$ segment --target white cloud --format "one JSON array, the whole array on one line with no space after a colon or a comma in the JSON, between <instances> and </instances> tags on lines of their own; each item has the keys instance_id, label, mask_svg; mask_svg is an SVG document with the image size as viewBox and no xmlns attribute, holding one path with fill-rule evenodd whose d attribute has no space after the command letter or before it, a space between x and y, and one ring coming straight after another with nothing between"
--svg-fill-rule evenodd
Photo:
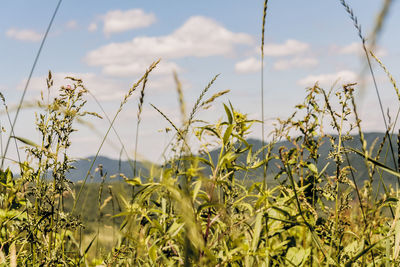
<instances>
[{"instance_id":1,"label":"white cloud","mask_svg":"<svg viewBox=\"0 0 400 267\"><path fill-rule=\"evenodd\" d=\"M281 44L266 44L264 47L264 54L267 56L276 57L292 55L295 55L303 53L309 50L309 44L299 41L291 39L288 39L285 43ZM257 53L259 49L260 48L257 48Z\"/></svg>"},{"instance_id":2,"label":"white cloud","mask_svg":"<svg viewBox=\"0 0 400 267\"><path fill-rule=\"evenodd\" d=\"M354 42L346 46L340 47L338 49L338 54L358 54L362 52L363 50L361 44L358 42Z\"/></svg>"},{"instance_id":3,"label":"white cloud","mask_svg":"<svg viewBox=\"0 0 400 267\"><path fill-rule=\"evenodd\" d=\"M138 70L141 74L145 68L147 68L151 61L160 57L165 61L169 59L175 59L193 56L193 57L226 56L234 54L236 45L253 45L253 39L250 35L242 33L235 33L228 30L213 20L202 16L196 16L190 18L179 28L169 35L153 37L137 37L128 42L116 43L111 43L89 52L85 58L86 63L92 66L98 66L103 67L103 72L110 74L117 73L114 71L118 68L119 76L121 76L120 70L125 67L131 70L125 74L133 75ZM174 63L168 63L164 66L172 66ZM164 67L160 64L160 68Z\"/></svg>"},{"instance_id":4,"label":"white cloud","mask_svg":"<svg viewBox=\"0 0 400 267\"><path fill-rule=\"evenodd\" d=\"M66 28L69 29L76 29L78 26L78 24L76 20L71 20L66 23Z\"/></svg>"},{"instance_id":5,"label":"white cloud","mask_svg":"<svg viewBox=\"0 0 400 267\"><path fill-rule=\"evenodd\" d=\"M53 88L50 90L54 92L59 89L63 85L71 84L74 82L64 78L68 76L82 79L84 84L86 88L100 100L106 101L119 100L123 97L127 90L129 90L129 84L125 84L119 81L99 76L93 73L63 73L52 73L54 84ZM30 82L29 89L34 91L47 90L46 80L47 76L43 75L44 76L37 76L32 78ZM26 78L17 85L17 89L22 90L24 87L26 82Z\"/></svg>"},{"instance_id":6,"label":"white cloud","mask_svg":"<svg viewBox=\"0 0 400 267\"><path fill-rule=\"evenodd\" d=\"M176 91L176 83L172 73L168 74L170 75L164 75L150 78L147 83L147 87L150 88L149 93L151 95L150 91L155 93L155 95L151 97L153 98L151 99L157 99L155 98L159 97L159 92L171 92ZM187 80L182 77L179 77L179 81L181 82L182 88L184 92L191 89L192 88L192 84ZM160 101L164 101L163 97Z\"/></svg>"},{"instance_id":7,"label":"white cloud","mask_svg":"<svg viewBox=\"0 0 400 267\"><path fill-rule=\"evenodd\" d=\"M248 73L256 72L260 71L261 67L261 60L254 58L256 57L251 57L249 58L244 60L236 63L235 66L235 71L238 73L243 73L241 74Z\"/></svg>"},{"instance_id":8,"label":"white cloud","mask_svg":"<svg viewBox=\"0 0 400 267\"><path fill-rule=\"evenodd\" d=\"M316 66L318 64L318 60L316 58L298 57L294 57L296 58L289 59L285 59L279 60L274 63L273 68L276 70L286 70L294 68L308 68Z\"/></svg>"},{"instance_id":9,"label":"white cloud","mask_svg":"<svg viewBox=\"0 0 400 267\"><path fill-rule=\"evenodd\" d=\"M41 40L42 36L43 35L32 30L23 29L21 30L14 28L9 28L11 29L7 30L6 35L10 38L22 41L37 42Z\"/></svg>"},{"instance_id":10,"label":"white cloud","mask_svg":"<svg viewBox=\"0 0 400 267\"><path fill-rule=\"evenodd\" d=\"M103 73L111 76L120 77L127 77L137 75L145 72L147 67L151 65L151 60L147 61L143 60L139 60L125 65L114 64L106 65L103 69ZM171 74L172 76L173 71L181 72L182 70L176 63L172 62L164 61L160 61L157 67L152 71L152 75L155 74Z\"/></svg>"},{"instance_id":11,"label":"white cloud","mask_svg":"<svg viewBox=\"0 0 400 267\"><path fill-rule=\"evenodd\" d=\"M73 81L64 78L67 77L72 77L82 79L84 85L91 93L95 95L98 100L105 101L121 101L138 77L134 77L131 79L125 79L123 80L106 77L92 73L80 73L56 72L52 74L54 84L51 91L55 93L63 85L73 84ZM146 87L152 92L157 94L162 91L170 90L176 87L172 72L167 75L162 75L148 80ZM29 86L29 91L40 91L42 90L47 91L47 85L46 81L47 75L39 76L32 77ZM19 90L23 90L26 83L26 79L24 79L15 87ZM181 80L182 84L185 89L190 88L191 84L185 80ZM146 72L142 69L142 73Z\"/></svg>"},{"instance_id":12,"label":"white cloud","mask_svg":"<svg viewBox=\"0 0 400 267\"><path fill-rule=\"evenodd\" d=\"M348 45L340 47L334 47L334 50L338 53L336 54L346 55L353 54L358 55L362 55L365 53L363 49L362 44L359 42L353 42ZM372 52L378 57L383 57L387 55L387 51L384 49L380 47L378 47Z\"/></svg>"},{"instance_id":13,"label":"white cloud","mask_svg":"<svg viewBox=\"0 0 400 267\"><path fill-rule=\"evenodd\" d=\"M108 36L114 33L117 33L135 29L147 27L154 23L156 19L155 15L151 13L146 13L140 9L133 9L124 11L118 10L110 11L103 16L104 26L103 32Z\"/></svg>"},{"instance_id":14,"label":"white cloud","mask_svg":"<svg viewBox=\"0 0 400 267\"><path fill-rule=\"evenodd\" d=\"M334 84L338 79L340 83L355 82L357 81L357 74L352 71L348 70L344 70L336 73L325 74L315 75L310 75L298 81L297 83L302 86L312 86L317 82L322 86L330 86Z\"/></svg>"},{"instance_id":15,"label":"white cloud","mask_svg":"<svg viewBox=\"0 0 400 267\"><path fill-rule=\"evenodd\" d=\"M91 32L93 32L97 30L97 24L95 23L91 23L88 27L88 31Z\"/></svg>"}]
</instances>

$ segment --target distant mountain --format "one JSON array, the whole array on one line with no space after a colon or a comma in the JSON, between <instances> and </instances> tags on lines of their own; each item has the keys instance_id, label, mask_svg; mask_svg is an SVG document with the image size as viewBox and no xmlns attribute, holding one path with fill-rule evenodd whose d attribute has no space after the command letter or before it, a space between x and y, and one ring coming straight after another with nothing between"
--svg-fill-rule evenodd
<instances>
[{"instance_id":1,"label":"distant mountain","mask_svg":"<svg viewBox=\"0 0 400 267\"><path fill-rule=\"evenodd\" d=\"M335 164L332 160L327 158L333 149L330 141L328 137L324 137L322 141L323 143L318 152L320 156L317 164L318 170L322 170L329 162L326 172L330 175L334 174L336 170ZM362 182L368 178L367 171L365 165L364 158L354 153L348 153L350 164L354 169L356 181L361 185ZM375 157L379 146L382 141L385 134L383 133L372 132L370 133L364 133L364 138L367 143L367 149L369 150L374 142L376 142L372 151L372 156ZM260 179L263 175L262 167L257 170L240 174L238 178L255 179ZM353 148L361 151L362 147L358 135L354 135L352 140L343 142L346 148ZM279 160L274 159L269 162L268 171L268 175L269 181L278 171L278 166ZM293 144L288 141L281 141L276 143L272 151L273 154L278 154L280 147L293 148ZM382 176L386 184L390 184L395 185L397 182L397 178L384 172ZM261 141L256 139L249 139L248 142L252 147L253 153L262 147ZM390 149L389 149L387 153L386 165L394 169L395 167ZM396 163L398 158L397 139L397 135L393 135L392 140ZM384 147L380 155L380 161L383 162L389 142L386 140ZM217 149L210 152L210 153L213 160L215 163L219 155L220 150ZM236 161L243 164L246 162L247 152ZM338 136L332 135L335 139L337 144ZM347 163L345 159L342 166L347 166Z\"/></svg>"},{"instance_id":2,"label":"distant mountain","mask_svg":"<svg viewBox=\"0 0 400 267\"><path fill-rule=\"evenodd\" d=\"M116 177L110 180L115 181L124 180L117 174L123 173L129 178L133 178L133 162L116 160L103 156L98 156L92 169L91 176L89 177L87 182L101 182L101 177L99 171L95 171L97 167L101 164L103 169L103 173L107 175L107 180L109 183L111 175L116 175ZM73 182L76 182L84 179L85 178L95 156L92 156L85 159L81 159L76 161L73 165L74 169L71 169L67 177ZM148 176L149 172L148 168L142 162L137 162L137 175L139 174L144 177Z\"/></svg>"},{"instance_id":3,"label":"distant mountain","mask_svg":"<svg viewBox=\"0 0 400 267\"><path fill-rule=\"evenodd\" d=\"M123 173L128 177L133 177L133 168L128 161L120 161L115 159L111 159L103 156L99 156L96 161L92 173L93 179L89 179L88 182L100 182L101 178L99 173L94 171L99 164L103 164L103 172L108 174L107 179L112 175ZM320 171L329 163L326 170L328 174L333 175L336 169L332 159L328 159L328 155L333 149L329 140L326 136L322 141L323 143L318 152L320 156L317 166ZM94 157L90 157L76 161L73 165L75 169L71 170L68 177L71 181L76 182L84 179ZM349 160L351 165L355 171L356 180L360 185L364 180L368 178L365 165L364 159L354 153L349 153ZM380 143L383 139L384 135L383 133L372 132L363 134L369 150L376 139L374 148L371 155L375 156ZM263 176L261 167L259 169L251 172L238 174L238 179L246 177L247 180L259 179ZM269 162L268 176L271 183L272 178L278 171L279 160L274 159ZM148 177L150 164L144 164L137 161L137 173L144 177ZM343 142L345 146L361 150L361 143L358 136L353 136L352 140ZM292 148L293 146L289 141L282 141L275 144L272 153L277 154L280 147ZM248 139L248 143L252 145L252 149L253 153L261 148L261 141L256 139ZM382 176L386 184L390 184L395 185L397 178L384 172ZM394 165L390 150L387 153L386 165L394 169ZM398 158L397 150L397 134L391 139L394 146L395 158L396 162ZM213 161L216 162L220 149L216 149L210 152ZM238 159L237 163L245 165L247 152ZM381 163L385 157L388 141L387 141L381 153ZM206 167L203 172L207 175L212 174ZM123 180L117 175L112 181ZM346 160L342 165L347 166ZM334 136L337 140L338 136Z\"/></svg>"}]
</instances>

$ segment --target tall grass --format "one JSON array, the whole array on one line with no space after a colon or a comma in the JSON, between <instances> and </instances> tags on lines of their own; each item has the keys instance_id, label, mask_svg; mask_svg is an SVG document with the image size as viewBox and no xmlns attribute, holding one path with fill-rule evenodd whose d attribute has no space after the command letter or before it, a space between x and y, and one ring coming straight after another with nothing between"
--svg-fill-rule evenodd
<instances>
[{"instance_id":1,"label":"tall grass","mask_svg":"<svg viewBox=\"0 0 400 267\"><path fill-rule=\"evenodd\" d=\"M218 76L214 76L201 92L190 112L186 114L182 85L175 74L182 124L178 125L156 106L151 105L171 126L176 133L170 149L176 153L161 166L154 166L147 176L136 170L139 129L144 102L146 83L159 61L155 61L128 91L112 119L107 118L109 126L82 182L75 184L69 181L68 176L74 161L68 154L75 122L84 116L101 116L85 110L87 91L82 80L67 76L72 85L61 87L56 98L51 101L41 99L41 110L35 121L41 139L39 144L15 135L11 129L15 141L24 144L28 155L24 162L19 160L20 176L16 177L10 169L0 169L0 262L5 265L50 266L66 265L77 266L99 265L116 266L301 266L367 266L396 266L400 264L400 210L399 193L386 179L400 176L395 162L394 168L382 161L386 144L391 142L390 125L385 125L385 137L368 144L359 116L354 94L357 83L344 84L327 92L317 84L307 89L304 101L295 106L292 114L286 119L280 119L271 134L273 142L265 145L264 130L263 75L261 86L262 121L252 120L245 114L238 111L231 103L223 104L224 112L219 120L209 122L197 119L197 115L230 91L226 89L207 96ZM103 145L114 125L115 121L134 92L141 85L137 114L133 178L120 173L124 183L108 183L110 176L100 164L96 170L101 175L101 184L87 184ZM368 60L371 55L384 70L398 95L396 82L381 60L368 50L356 17L348 4L341 1L359 33ZM262 123L261 149L248 140L253 124ZM262 65L264 60L264 39L267 5L264 1L261 48ZM98 216L90 222L84 213L92 207ZM106 222L112 235L107 246L103 232ZM201 144L201 153L192 153L193 138ZM331 125L337 133L331 135L325 132L326 125ZM53 85L51 72L47 78L48 92ZM357 157L362 159L363 166L355 165ZM326 159L321 154L327 146ZM352 135L353 130L357 130L358 136ZM340 103L338 109L331 103ZM80 196L87 192L83 201Z\"/></svg>"}]
</instances>

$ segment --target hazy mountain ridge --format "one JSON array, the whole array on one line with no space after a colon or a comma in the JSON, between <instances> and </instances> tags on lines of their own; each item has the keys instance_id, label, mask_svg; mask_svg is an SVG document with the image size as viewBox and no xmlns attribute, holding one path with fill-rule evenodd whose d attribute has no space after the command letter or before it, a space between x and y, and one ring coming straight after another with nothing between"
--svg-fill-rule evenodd
<instances>
[{"instance_id":1,"label":"hazy mountain ridge","mask_svg":"<svg viewBox=\"0 0 400 267\"><path fill-rule=\"evenodd\" d=\"M328 158L329 152L333 149L330 141L328 137L324 137L322 140L323 143L318 151L319 157L317 164L318 170L321 170L328 164L326 171L331 176L336 170L336 166L332 159ZM366 166L365 165L364 158L354 153L350 152L348 153L350 164L353 168L356 180L360 183L368 178ZM374 145L371 156L375 157L380 144L386 134L375 132L371 132L369 133L364 133L364 138L367 143L367 149L369 150L376 139L375 147ZM343 143L346 148L352 148L361 151L362 149L361 143L358 135L354 135L352 140L344 141ZM274 159L269 161L268 170L268 177L270 178L279 171L278 165L280 160ZM280 147L292 148L294 147L292 143L288 141L280 141L275 144L272 150L272 154L278 154ZM252 178L263 177L262 169L260 168L256 170L246 173L245 175L247 179ZM385 172L384 171L382 176L386 184L392 184L397 183L397 178ZM260 148L262 144L260 140L254 139L248 139L248 143L253 146L253 152ZM388 149L386 164L390 168L395 169L391 151ZM397 139L397 135L393 135L392 141L396 163L398 158ZM388 138L380 155L380 162L383 162L388 144ZM242 163L243 165L246 161L247 153L245 153L238 159L237 163ZM218 156L219 150L210 152L213 160L216 160ZM346 166L348 165L345 159L342 166ZM334 137L338 140L338 135L331 135ZM238 177L243 178L243 174Z\"/></svg>"},{"instance_id":2,"label":"hazy mountain ridge","mask_svg":"<svg viewBox=\"0 0 400 267\"><path fill-rule=\"evenodd\" d=\"M103 164L103 172L108 174L107 179L110 182L109 176L120 173L124 173L128 177L133 177L133 166L127 161L121 161L116 159L112 159L104 156L99 156L96 160L94 167L92 171L93 179L89 179L88 181L98 182L102 180L99 173L94 171L99 164ZM75 169L71 170L68 176L69 179L74 182L84 179L94 157L90 157L76 161L73 165ZM355 169L356 179L361 181L366 179L366 171L364 159L354 153L349 153L349 159L352 166ZM317 165L318 169L322 170L328 162L333 162L328 157L329 153L332 149L331 143L328 137L324 137L320 148L318 152L320 156ZM367 142L368 150L376 139L377 141L373 151L373 156L375 156L380 143L384 137L384 133L373 132L369 133L364 133L364 137ZM345 141L344 144L346 147L361 150L361 143L358 136L353 136L353 140ZM141 177L147 177L149 174L148 165L137 161L137 174L141 173ZM294 146L288 141L279 141L273 148L272 153L277 154L280 147L292 148ZM268 174L272 174L278 171L277 165L280 160L274 159L269 162ZM248 143L252 146L253 153L261 147L261 141L256 139L248 139ZM244 174L249 178L254 178L262 176L262 169L260 169ZM393 135L392 142L394 146L395 158L398 159L397 148L397 135ZM387 166L394 168L393 160L389 149L387 156ZM386 182L392 183L397 180L392 176L384 173L383 177ZM216 161L219 154L220 149L215 149L210 152L213 161ZM240 164L245 164L247 155L247 151L236 161ZM333 174L335 170L335 164L329 164L326 170L328 174ZM386 152L387 143L381 153L383 159ZM117 175L112 181L119 181L122 179ZM204 172L208 176L209 170L205 169ZM343 164L348 165L345 161ZM243 174L238 176L245 176Z\"/></svg>"},{"instance_id":3,"label":"hazy mountain ridge","mask_svg":"<svg viewBox=\"0 0 400 267\"><path fill-rule=\"evenodd\" d=\"M132 178L133 176L133 166L134 161L131 162L122 160L114 159L109 158L104 156L98 156L93 167L91 172L91 176L88 178L88 182L101 182L101 177L99 172L94 170L101 164L103 169L103 173L107 175L106 182L113 181L120 181L123 179L117 174L122 173L126 176ZM76 182L84 179L85 178L94 158L93 156L87 158L78 160L73 164L74 169L71 169L67 177L73 182ZM143 163L137 162L136 170L137 175L140 174L143 176L148 176L149 173L148 170ZM116 175L114 179L109 177L115 175Z\"/></svg>"}]
</instances>

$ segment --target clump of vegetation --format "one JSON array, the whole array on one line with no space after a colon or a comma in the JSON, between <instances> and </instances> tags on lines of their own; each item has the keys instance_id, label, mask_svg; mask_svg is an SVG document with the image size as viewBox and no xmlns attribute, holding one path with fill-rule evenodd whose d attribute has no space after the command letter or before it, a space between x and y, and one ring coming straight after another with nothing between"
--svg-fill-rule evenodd
<instances>
[{"instance_id":1,"label":"clump of vegetation","mask_svg":"<svg viewBox=\"0 0 400 267\"><path fill-rule=\"evenodd\" d=\"M101 184L87 183L100 151L100 146L86 176L76 185L67 179L73 162L68 155L74 122L86 115L101 117L95 113L84 111L85 97L88 92L80 79L68 77L72 84L61 88L56 98L49 102L42 96L39 106L43 111L36 116L36 126L41 138L41 144L16 136L12 138L26 145L27 159L23 162L19 161L20 175L14 175L10 169L0 170L0 262L5 265L70 265L81 266L96 265L119 266L153 265L267 266L306 266L333 265L357 266L374 265L396 266L400 264L400 205L398 192L387 180L400 178L396 160L391 167L385 158L388 153L395 161L396 155L390 132L394 127L394 123L386 125L384 139L368 143L362 130L354 95L357 84L351 83L326 91L317 84L307 89L304 102L295 106L293 114L286 119L280 119L271 135L271 142L256 148L248 137L253 125L264 121L253 120L229 103L223 105L225 113L216 123L196 119L197 114L211 105L228 91L220 91L206 98L218 75L211 80L200 94L189 114L187 114L180 81L175 73L182 121L180 125L175 125L163 111L153 106L170 124L175 133L175 139L169 148L175 154L161 166L155 166L146 176L136 170L136 149L132 177L119 173L125 183L110 183L106 181L109 176L100 164L96 169L101 178ZM151 72L158 65L156 60L125 96L111 121L103 143L114 126L114 121L136 89L141 86L136 126L140 125L146 83ZM398 94L396 83L385 66L367 47L354 13L345 1L340 1L356 26L367 56L371 54L385 71ZM89 204L97 217L90 219L85 215ZM192 151L190 143L200 142L200 152ZM46 83L49 91L53 84L50 72ZM354 164L355 157L361 158L364 168ZM263 41L267 6L265 0L263 26ZM336 134L327 134L324 129L331 127ZM323 147L328 147L329 153L322 156ZM108 240L102 231L107 228L109 233ZM138 132L135 139L137 148Z\"/></svg>"},{"instance_id":2,"label":"clump of vegetation","mask_svg":"<svg viewBox=\"0 0 400 267\"><path fill-rule=\"evenodd\" d=\"M13 246L19 252L13 256L20 260L21 264L33 265L48 264L53 265L62 264L69 265L81 258L79 251L80 246L76 238L75 232L81 224L80 220L71 213L64 211L64 198L69 195L74 196L71 184L67 177L67 173L71 169L73 160L69 158L67 152L70 145L70 136L74 130L73 122L80 117L98 114L81 111L86 101L82 99L86 91L81 80L68 77L74 83L60 89L58 96L47 104L42 94L40 105L44 111L36 116L36 125L41 137L41 145L36 144L28 140L14 136L18 140L27 145L27 161L20 163L20 178L12 180L12 173L8 170L2 173L2 188L3 192L2 207L4 214L2 221L2 230L5 231L5 236L2 240L3 254L9 255L9 247ZM48 91L54 83L50 72L47 81Z\"/></svg>"}]
</instances>

